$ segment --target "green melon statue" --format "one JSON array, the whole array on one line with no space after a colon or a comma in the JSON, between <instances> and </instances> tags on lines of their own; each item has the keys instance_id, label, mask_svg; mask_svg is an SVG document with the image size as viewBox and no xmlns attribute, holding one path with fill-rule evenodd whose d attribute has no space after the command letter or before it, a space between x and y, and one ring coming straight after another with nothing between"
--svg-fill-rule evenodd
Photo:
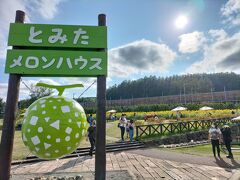
<instances>
[{"instance_id":1,"label":"green melon statue","mask_svg":"<svg viewBox=\"0 0 240 180\"><path fill-rule=\"evenodd\" d=\"M72 153L79 145L81 139L86 132L87 126L86 115L81 105L77 102L72 99L67 98L62 96L64 89L69 88L80 87L84 87L80 84L71 85L65 86L55 86L42 83L38 83L37 86L40 86L57 89L60 93L56 96L49 96L39 99L29 106L25 114L22 127L22 138L24 143L29 149L32 153L40 158L45 159L56 159L68 154Z\"/></svg>"}]
</instances>

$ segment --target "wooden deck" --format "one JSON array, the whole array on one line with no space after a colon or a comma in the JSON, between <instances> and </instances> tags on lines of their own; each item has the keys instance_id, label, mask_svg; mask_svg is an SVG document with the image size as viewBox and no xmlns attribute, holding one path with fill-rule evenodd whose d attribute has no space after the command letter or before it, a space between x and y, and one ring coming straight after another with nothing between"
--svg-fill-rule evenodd
<instances>
[{"instance_id":1,"label":"wooden deck","mask_svg":"<svg viewBox=\"0 0 240 180\"><path fill-rule=\"evenodd\" d=\"M128 173L129 178L123 178L125 179L184 179L188 180L193 179L205 180L210 179L228 179L237 171L230 169L226 169L218 167L202 165L185 163L176 162L152 158L140 155L128 153L129 152L122 152L118 153L107 153L107 174L113 172L110 179L123 179L119 172ZM17 166L12 166L13 179L23 178L30 175L33 177L36 175L41 175L45 174L52 175L58 173L68 174L75 173L73 172L83 174L84 179L94 179L94 174L95 158L83 157L66 159L50 161L45 161L37 163Z\"/></svg>"}]
</instances>

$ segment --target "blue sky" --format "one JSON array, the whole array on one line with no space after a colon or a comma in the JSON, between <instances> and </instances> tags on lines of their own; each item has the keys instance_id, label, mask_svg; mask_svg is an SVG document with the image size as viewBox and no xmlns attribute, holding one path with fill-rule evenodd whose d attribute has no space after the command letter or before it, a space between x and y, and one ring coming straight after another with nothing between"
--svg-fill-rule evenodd
<instances>
[{"instance_id":1,"label":"blue sky","mask_svg":"<svg viewBox=\"0 0 240 180\"><path fill-rule=\"evenodd\" d=\"M108 35L108 49L109 75L107 81L108 87L126 80L131 80L151 75L162 76L168 76L176 74L196 73L231 72L240 73L240 1L238 0L132 0L40 0L36 1L14 0L1 0L0 15L0 97L5 99L7 90L8 75L4 73L4 67L7 47L6 44L7 40L9 23L14 21L15 13L17 9L24 10L27 15L26 22L31 23L54 24L97 25L97 18L98 14L103 13L107 15ZM30 84L34 84L39 81L43 81L55 84L60 84L83 83L86 87L80 90L76 89L67 91L64 95L77 97L96 79L92 78L29 78L23 77L23 81L30 86ZM21 83L20 99L27 98L30 91ZM96 96L96 83L95 85L82 96ZM180 24L181 28L175 24Z\"/></svg>"}]
</instances>

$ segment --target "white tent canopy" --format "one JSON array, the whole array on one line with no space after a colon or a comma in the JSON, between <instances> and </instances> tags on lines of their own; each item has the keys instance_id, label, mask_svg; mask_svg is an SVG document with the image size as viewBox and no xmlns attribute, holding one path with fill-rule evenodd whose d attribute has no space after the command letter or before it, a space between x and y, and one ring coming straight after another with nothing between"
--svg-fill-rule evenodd
<instances>
[{"instance_id":1,"label":"white tent canopy","mask_svg":"<svg viewBox=\"0 0 240 180\"><path fill-rule=\"evenodd\" d=\"M110 110L106 112L110 113L116 113L118 111L114 110Z\"/></svg>"},{"instance_id":2,"label":"white tent canopy","mask_svg":"<svg viewBox=\"0 0 240 180\"><path fill-rule=\"evenodd\" d=\"M240 116L236 117L230 120L235 121L236 121L240 120Z\"/></svg>"},{"instance_id":3,"label":"white tent canopy","mask_svg":"<svg viewBox=\"0 0 240 180\"><path fill-rule=\"evenodd\" d=\"M199 109L200 110L212 110L213 108L212 107L204 106Z\"/></svg>"},{"instance_id":4,"label":"white tent canopy","mask_svg":"<svg viewBox=\"0 0 240 180\"><path fill-rule=\"evenodd\" d=\"M186 109L188 108L179 106L175 108L170 111L179 111L188 110Z\"/></svg>"}]
</instances>

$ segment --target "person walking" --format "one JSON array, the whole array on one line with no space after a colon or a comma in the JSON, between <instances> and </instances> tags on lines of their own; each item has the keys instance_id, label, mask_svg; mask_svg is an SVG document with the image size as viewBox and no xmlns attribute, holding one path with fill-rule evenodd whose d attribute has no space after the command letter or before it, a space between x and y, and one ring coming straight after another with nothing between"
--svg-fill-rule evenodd
<instances>
[{"instance_id":1,"label":"person walking","mask_svg":"<svg viewBox=\"0 0 240 180\"><path fill-rule=\"evenodd\" d=\"M127 123L126 114L122 114L122 115L119 120L119 127L121 131L121 141L124 141L124 137L126 124Z\"/></svg>"},{"instance_id":2,"label":"person walking","mask_svg":"<svg viewBox=\"0 0 240 180\"><path fill-rule=\"evenodd\" d=\"M129 133L130 141L132 142L133 141L134 131L134 121L132 120L131 119L128 125L129 127Z\"/></svg>"},{"instance_id":3,"label":"person walking","mask_svg":"<svg viewBox=\"0 0 240 180\"><path fill-rule=\"evenodd\" d=\"M221 130L222 132L223 137L223 141L226 147L228 152L228 156L225 157L229 158L233 159L233 155L231 149L231 144L232 140L231 133L231 129L226 123Z\"/></svg>"},{"instance_id":4,"label":"person walking","mask_svg":"<svg viewBox=\"0 0 240 180\"><path fill-rule=\"evenodd\" d=\"M211 141L212 147L212 149L214 157L216 157L216 147L217 149L218 156L220 159L220 150L219 143L221 139L221 131L217 126L216 124L213 124L211 128L209 130L209 137Z\"/></svg>"},{"instance_id":5,"label":"person walking","mask_svg":"<svg viewBox=\"0 0 240 180\"><path fill-rule=\"evenodd\" d=\"M97 121L93 120L87 131L88 133L88 138L90 142L91 146L90 148L89 155L92 156L95 145L96 131L96 122Z\"/></svg>"}]
</instances>

